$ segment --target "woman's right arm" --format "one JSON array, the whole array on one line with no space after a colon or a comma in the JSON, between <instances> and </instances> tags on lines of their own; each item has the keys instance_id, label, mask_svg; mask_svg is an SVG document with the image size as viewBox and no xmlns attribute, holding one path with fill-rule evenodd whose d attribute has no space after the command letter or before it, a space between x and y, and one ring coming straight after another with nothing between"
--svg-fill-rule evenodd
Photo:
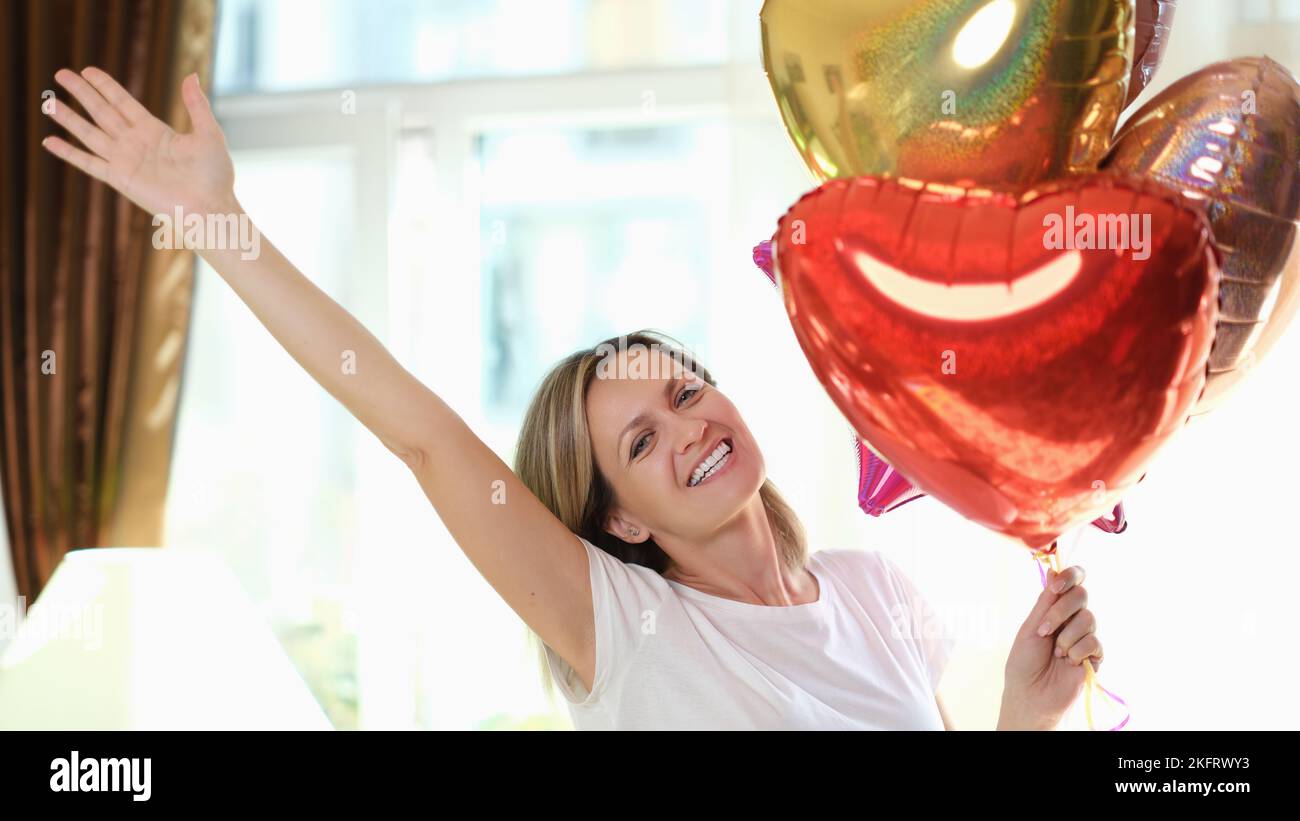
<instances>
[{"instance_id":1,"label":"woman's right arm","mask_svg":"<svg viewBox=\"0 0 1300 821\"><path fill-rule=\"evenodd\" d=\"M197 252L217 271L288 353L410 468L449 531L475 567L535 633L574 667L589 688L594 675L594 621L587 555L579 539L552 514L449 406L405 369L359 321L310 281L266 237L260 237L259 253L246 260L246 248L200 247ZM194 75L185 80L181 93L194 125L191 133L179 135L150 114L107 74L91 67L81 75L62 69L55 77L96 120L92 126L65 105L56 104L51 116L93 151L90 155L53 136L45 141L46 149L117 190L151 214L217 214L236 219L248 219L233 193L233 169L222 133Z\"/></svg>"}]
</instances>

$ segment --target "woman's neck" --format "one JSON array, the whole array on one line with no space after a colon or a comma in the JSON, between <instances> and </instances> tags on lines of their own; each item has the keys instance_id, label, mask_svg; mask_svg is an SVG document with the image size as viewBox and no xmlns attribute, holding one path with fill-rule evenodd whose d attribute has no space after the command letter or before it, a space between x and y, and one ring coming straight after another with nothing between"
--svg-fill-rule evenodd
<instances>
[{"instance_id":1,"label":"woman's neck","mask_svg":"<svg viewBox=\"0 0 1300 821\"><path fill-rule=\"evenodd\" d=\"M670 555L670 564L663 577L708 594L748 603L772 606L789 606L817 601L820 593L816 579L805 567L789 568L786 564L773 532L760 496L755 494L755 501L703 546L691 547L659 544Z\"/></svg>"}]
</instances>

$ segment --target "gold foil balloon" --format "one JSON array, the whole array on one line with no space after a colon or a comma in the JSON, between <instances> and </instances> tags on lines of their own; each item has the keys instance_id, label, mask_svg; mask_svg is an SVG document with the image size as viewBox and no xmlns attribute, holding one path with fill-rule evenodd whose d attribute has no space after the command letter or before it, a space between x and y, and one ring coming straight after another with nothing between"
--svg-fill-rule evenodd
<instances>
[{"instance_id":1,"label":"gold foil balloon","mask_svg":"<svg viewBox=\"0 0 1300 821\"><path fill-rule=\"evenodd\" d=\"M1287 69L1268 58L1243 58L1210 65L1176 82L1133 115L1121 130L1103 169L1158 181L1203 203L1222 257L1221 305L1206 387L1192 413L1201 414L1213 409L1275 342L1293 316L1300 301L1300 121L1300 85Z\"/></svg>"},{"instance_id":2,"label":"gold foil balloon","mask_svg":"<svg viewBox=\"0 0 1300 821\"><path fill-rule=\"evenodd\" d=\"M1175 12L1175 0L1136 0L1135 47L1130 82L1125 103L1125 108L1134 101L1151 81L1162 60L1164 50L1168 42Z\"/></svg>"},{"instance_id":3,"label":"gold foil balloon","mask_svg":"<svg viewBox=\"0 0 1300 821\"><path fill-rule=\"evenodd\" d=\"M783 120L799 154L817 180L870 174L899 176L955 184L1023 188L1051 178L1094 170L1105 154L1125 100L1134 46L1135 0L766 0L760 13L764 65Z\"/></svg>"}]
</instances>

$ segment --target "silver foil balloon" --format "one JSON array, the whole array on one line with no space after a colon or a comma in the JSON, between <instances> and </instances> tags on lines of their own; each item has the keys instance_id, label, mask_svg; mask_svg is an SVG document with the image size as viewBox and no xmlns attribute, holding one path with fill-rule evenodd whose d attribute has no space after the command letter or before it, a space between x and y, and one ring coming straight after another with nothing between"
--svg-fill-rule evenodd
<instances>
[{"instance_id":1,"label":"silver foil balloon","mask_svg":"<svg viewBox=\"0 0 1300 821\"><path fill-rule=\"evenodd\" d=\"M1206 386L1192 413L1201 414L1213 409L1261 357L1265 356L1287 326L1300 302L1300 84L1286 68L1266 57L1236 59L1210 65L1179 80L1134 114L1121 130L1102 168L1111 172L1153 179L1203 203L1222 257L1219 315Z\"/></svg>"}]
</instances>

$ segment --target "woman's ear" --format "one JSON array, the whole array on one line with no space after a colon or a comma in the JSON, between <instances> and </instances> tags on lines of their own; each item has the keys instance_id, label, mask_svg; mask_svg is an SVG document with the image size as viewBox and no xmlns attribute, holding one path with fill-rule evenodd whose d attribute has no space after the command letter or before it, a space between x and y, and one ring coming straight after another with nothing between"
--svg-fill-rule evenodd
<instances>
[{"instance_id":1,"label":"woman's ear","mask_svg":"<svg viewBox=\"0 0 1300 821\"><path fill-rule=\"evenodd\" d=\"M649 534L646 528L634 522L628 520L616 514L611 514L606 518L605 530L623 541L630 543L639 543L649 539Z\"/></svg>"}]
</instances>

